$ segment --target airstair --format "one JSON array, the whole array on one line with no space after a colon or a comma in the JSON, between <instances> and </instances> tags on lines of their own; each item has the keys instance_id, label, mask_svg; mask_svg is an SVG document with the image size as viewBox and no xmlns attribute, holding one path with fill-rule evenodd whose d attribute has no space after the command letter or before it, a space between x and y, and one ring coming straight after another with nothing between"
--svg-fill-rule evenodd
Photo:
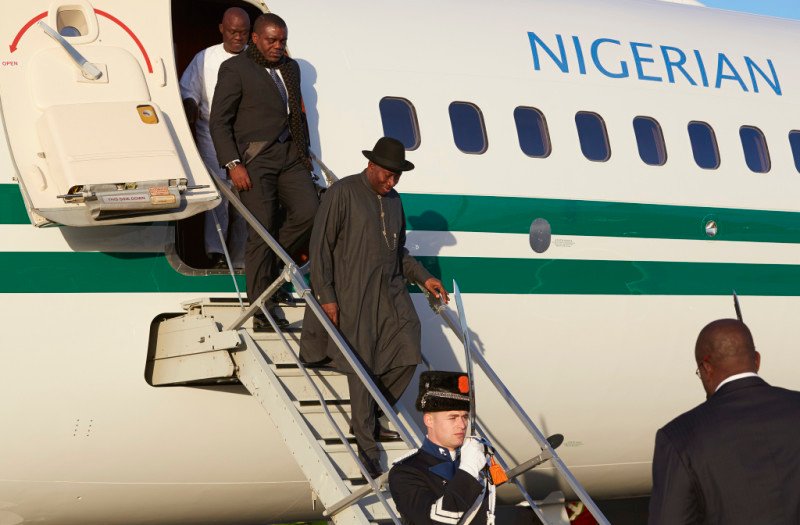
<instances>
[{"instance_id":1,"label":"airstair","mask_svg":"<svg viewBox=\"0 0 800 525\"><path fill-rule=\"evenodd\" d=\"M401 523L388 490L388 473L373 480L356 454L355 439L349 434L350 410L346 377L331 368L306 366L299 358L300 330L305 309L309 309L321 322L400 437L397 441L380 443L382 465L387 471L394 460L418 449L424 436L411 415L394 411L310 292L302 271L244 206L225 184L215 180L219 188L285 264L281 276L250 306L235 299L202 298L184 304L185 315L166 316L154 324L151 341L155 350L148 364L148 374L153 385L183 385L240 382L260 404L271 419L311 486L315 499L324 509L323 516L338 525L365 525L371 523ZM473 351L477 364L508 401L509 405L541 449L533 459L511 468L499 454L495 456L541 521L546 524L559 523L546 515L516 476L549 460L600 524L609 523L555 452L560 436L545 438L480 354ZM281 330L265 303L286 283L292 284L298 298L279 304L289 325ZM451 311L430 296L431 306L461 339L461 330ZM263 312L272 328L273 332L253 332L252 315ZM478 423L477 433L484 434Z\"/></svg>"}]
</instances>

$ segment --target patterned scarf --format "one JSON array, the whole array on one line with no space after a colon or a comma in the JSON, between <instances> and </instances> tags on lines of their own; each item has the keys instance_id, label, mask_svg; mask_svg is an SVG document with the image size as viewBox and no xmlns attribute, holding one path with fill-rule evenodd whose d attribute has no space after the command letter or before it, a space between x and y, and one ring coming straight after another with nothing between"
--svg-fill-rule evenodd
<instances>
[{"instance_id":1,"label":"patterned scarf","mask_svg":"<svg viewBox=\"0 0 800 525\"><path fill-rule=\"evenodd\" d=\"M257 64L266 68L274 68L279 70L287 90L289 110L289 127L292 139L300 154L303 162L309 170L313 170L309 155L309 137L304 105L302 100L299 77L297 73L298 69L286 66L293 60L285 55L278 63L268 61L254 44L250 41L246 50L247 56Z\"/></svg>"}]
</instances>

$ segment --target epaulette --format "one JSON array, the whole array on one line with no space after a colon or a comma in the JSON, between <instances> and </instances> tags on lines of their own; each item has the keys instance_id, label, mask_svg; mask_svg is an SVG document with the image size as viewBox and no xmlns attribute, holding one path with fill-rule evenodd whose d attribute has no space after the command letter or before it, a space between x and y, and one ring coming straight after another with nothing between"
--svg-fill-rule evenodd
<instances>
[{"instance_id":1,"label":"epaulette","mask_svg":"<svg viewBox=\"0 0 800 525\"><path fill-rule=\"evenodd\" d=\"M416 449L409 452L395 459L391 464L396 465L417 455L420 451L420 449Z\"/></svg>"}]
</instances>

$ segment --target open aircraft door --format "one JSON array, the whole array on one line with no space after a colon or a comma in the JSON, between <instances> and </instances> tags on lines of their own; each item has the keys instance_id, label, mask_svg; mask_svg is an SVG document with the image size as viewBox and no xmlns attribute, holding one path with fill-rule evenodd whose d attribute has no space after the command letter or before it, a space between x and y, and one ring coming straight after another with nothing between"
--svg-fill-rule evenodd
<instances>
[{"instance_id":1,"label":"open aircraft door","mask_svg":"<svg viewBox=\"0 0 800 525\"><path fill-rule=\"evenodd\" d=\"M220 198L196 149L184 113L175 72L169 0L119 1L49 0L28 0L5 4L0 33L10 46L0 61L0 106L11 153L17 168L19 182L33 225L41 226L53 223L74 226L102 225L180 219L214 207Z\"/></svg>"}]
</instances>

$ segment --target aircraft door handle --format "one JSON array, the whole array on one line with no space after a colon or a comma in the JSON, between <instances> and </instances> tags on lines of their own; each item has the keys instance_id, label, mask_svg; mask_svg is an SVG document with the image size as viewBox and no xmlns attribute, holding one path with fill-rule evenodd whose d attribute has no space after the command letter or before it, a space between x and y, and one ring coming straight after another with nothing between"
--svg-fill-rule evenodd
<instances>
[{"instance_id":1,"label":"aircraft door handle","mask_svg":"<svg viewBox=\"0 0 800 525\"><path fill-rule=\"evenodd\" d=\"M98 80L102 75L102 71L89 61L57 32L41 20L37 24L44 32L62 46L75 64L80 70L83 76L90 80Z\"/></svg>"}]
</instances>

